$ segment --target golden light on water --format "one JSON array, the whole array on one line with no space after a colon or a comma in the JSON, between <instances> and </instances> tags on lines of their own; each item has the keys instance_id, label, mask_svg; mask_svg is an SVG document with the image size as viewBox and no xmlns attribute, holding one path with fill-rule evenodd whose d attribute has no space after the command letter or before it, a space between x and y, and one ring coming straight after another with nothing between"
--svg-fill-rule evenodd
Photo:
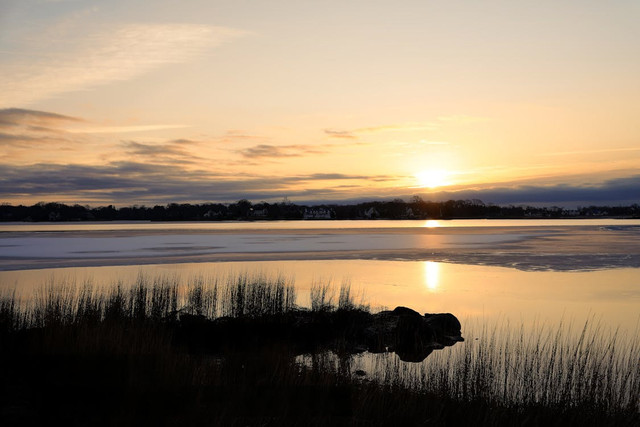
<instances>
[{"instance_id":1,"label":"golden light on water","mask_svg":"<svg viewBox=\"0 0 640 427\"><path fill-rule=\"evenodd\" d=\"M431 261L424 261L424 275L425 283L426 287L430 290L435 290L439 287L440 272L439 263Z\"/></svg>"},{"instance_id":2,"label":"golden light on water","mask_svg":"<svg viewBox=\"0 0 640 427\"><path fill-rule=\"evenodd\" d=\"M425 228L437 228L441 226L440 222L437 220L427 220L424 225Z\"/></svg>"}]
</instances>

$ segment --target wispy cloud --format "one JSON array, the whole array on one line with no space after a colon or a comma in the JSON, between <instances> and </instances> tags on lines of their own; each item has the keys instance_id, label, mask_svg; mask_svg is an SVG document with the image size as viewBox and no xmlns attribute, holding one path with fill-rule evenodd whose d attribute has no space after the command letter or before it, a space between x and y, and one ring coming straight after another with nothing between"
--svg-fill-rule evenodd
<instances>
[{"instance_id":1,"label":"wispy cloud","mask_svg":"<svg viewBox=\"0 0 640 427\"><path fill-rule=\"evenodd\" d=\"M413 131L434 130L438 128L438 126L436 123L426 122L424 123L413 123L397 124L378 126L371 127L367 127L356 129L351 132L358 133L368 133L391 132L404 132Z\"/></svg>"},{"instance_id":2,"label":"wispy cloud","mask_svg":"<svg viewBox=\"0 0 640 427\"><path fill-rule=\"evenodd\" d=\"M19 54L10 56L0 64L0 103L7 106L28 104L63 92L82 90L111 82L131 79L166 64L187 62L203 54L209 49L244 33L234 29L192 24L132 24L119 27L81 33L67 31L58 38L49 39L43 38L24 46Z\"/></svg>"},{"instance_id":3,"label":"wispy cloud","mask_svg":"<svg viewBox=\"0 0 640 427\"><path fill-rule=\"evenodd\" d=\"M298 177L298 179L309 180L367 180L372 178L371 176L363 175L351 175L339 173L316 173L314 174Z\"/></svg>"},{"instance_id":4,"label":"wispy cloud","mask_svg":"<svg viewBox=\"0 0 640 427\"><path fill-rule=\"evenodd\" d=\"M298 157L310 154L322 154L327 152L323 149L310 145L282 145L282 146L266 144L260 144L244 149L238 150L238 153L247 158L271 158L294 157Z\"/></svg>"},{"instance_id":5,"label":"wispy cloud","mask_svg":"<svg viewBox=\"0 0 640 427\"><path fill-rule=\"evenodd\" d=\"M135 157L145 161L149 161L161 164L174 164L193 165L203 160L203 158L193 154L187 147L197 144L186 140L175 140L157 144L144 143L133 141L125 141L121 144L125 151L126 155Z\"/></svg>"},{"instance_id":6,"label":"wispy cloud","mask_svg":"<svg viewBox=\"0 0 640 427\"><path fill-rule=\"evenodd\" d=\"M8 108L4 109L0 109L0 128L13 128L27 126L31 126L32 130L35 129L50 130L49 127L56 124L72 122L82 122L83 120L79 118L64 115L41 111L17 108Z\"/></svg>"},{"instance_id":7,"label":"wispy cloud","mask_svg":"<svg viewBox=\"0 0 640 427\"><path fill-rule=\"evenodd\" d=\"M58 138L48 135L37 136L25 135L19 135L7 133L0 133L0 147L10 147L26 149L31 148L40 147L46 144L56 143L60 149L64 148L59 144L70 142L63 138Z\"/></svg>"},{"instance_id":8,"label":"wispy cloud","mask_svg":"<svg viewBox=\"0 0 640 427\"><path fill-rule=\"evenodd\" d=\"M238 142L251 141L268 141L269 138L263 135L253 134L244 130L235 129L229 130L221 136L216 136L212 139L221 143L226 143L233 144Z\"/></svg>"},{"instance_id":9,"label":"wispy cloud","mask_svg":"<svg viewBox=\"0 0 640 427\"><path fill-rule=\"evenodd\" d=\"M452 125L462 126L487 121L487 118L461 115L446 116L438 117L432 120L420 122L414 122L390 124L355 128L351 129L345 129L327 128L322 131L329 137L336 138L354 139L357 138L362 134L396 132L434 131L448 125Z\"/></svg>"},{"instance_id":10,"label":"wispy cloud","mask_svg":"<svg viewBox=\"0 0 640 427\"><path fill-rule=\"evenodd\" d=\"M48 112L15 108L8 109L0 109L0 146L7 147L14 149L27 149L35 147L41 147L45 145L55 145L62 149L73 142L66 137L64 128L69 124L83 122L80 118L62 115ZM8 157L10 153L5 150L4 157Z\"/></svg>"},{"instance_id":11,"label":"wispy cloud","mask_svg":"<svg viewBox=\"0 0 640 427\"><path fill-rule=\"evenodd\" d=\"M443 141L436 141L424 140L420 140L419 142L420 144L429 145L449 145L449 142Z\"/></svg>"},{"instance_id":12,"label":"wispy cloud","mask_svg":"<svg viewBox=\"0 0 640 427\"><path fill-rule=\"evenodd\" d=\"M190 127L190 125L172 124L157 124L153 125L144 125L122 126L93 126L68 129L68 132L73 133L96 134L121 133L127 133L144 132L158 130L177 129Z\"/></svg>"},{"instance_id":13,"label":"wispy cloud","mask_svg":"<svg viewBox=\"0 0 640 427\"><path fill-rule=\"evenodd\" d=\"M598 154L620 152L633 152L640 151L640 147L628 147L624 148L607 148L603 149L583 150L568 151L558 152L554 152L540 153L539 156L564 156L586 154Z\"/></svg>"},{"instance_id":14,"label":"wispy cloud","mask_svg":"<svg viewBox=\"0 0 640 427\"><path fill-rule=\"evenodd\" d=\"M357 138L357 137L353 131L339 130L329 129L325 129L324 132L327 135L332 138L354 139Z\"/></svg>"},{"instance_id":15,"label":"wispy cloud","mask_svg":"<svg viewBox=\"0 0 640 427\"><path fill-rule=\"evenodd\" d=\"M14 108L0 109L0 146L7 148L3 154L3 158L19 157L25 160L25 153L34 160L56 150L63 150L88 146L97 140L91 135L106 133L126 133L165 129L185 128L185 125L159 125L113 126L108 127L96 126L81 118L42 111ZM153 154L157 157L163 154L166 160L176 162L179 156L181 162L187 162L189 157L192 161L199 158L188 153L187 147L197 143L187 139L178 139L159 144L148 146L138 142L128 141L124 146L128 155L149 155ZM29 153L28 150L38 147L39 151Z\"/></svg>"},{"instance_id":16,"label":"wispy cloud","mask_svg":"<svg viewBox=\"0 0 640 427\"><path fill-rule=\"evenodd\" d=\"M129 154L140 155L149 155L153 156L158 155L184 155L188 152L184 148L170 143L168 144L161 144L157 145L140 143L133 141L127 141L122 144Z\"/></svg>"},{"instance_id":17,"label":"wispy cloud","mask_svg":"<svg viewBox=\"0 0 640 427\"><path fill-rule=\"evenodd\" d=\"M331 129L324 129L324 133L331 138L356 139L362 134L380 133L387 132L402 132L421 131L434 130L438 128L438 123L426 122L424 123L414 123L396 124L376 126L358 128L349 130Z\"/></svg>"}]
</instances>

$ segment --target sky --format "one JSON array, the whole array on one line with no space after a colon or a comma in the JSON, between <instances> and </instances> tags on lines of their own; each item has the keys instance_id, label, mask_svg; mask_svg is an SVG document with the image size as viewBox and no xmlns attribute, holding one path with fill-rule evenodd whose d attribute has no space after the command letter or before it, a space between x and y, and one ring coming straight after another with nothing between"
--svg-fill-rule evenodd
<instances>
[{"instance_id":1,"label":"sky","mask_svg":"<svg viewBox=\"0 0 640 427\"><path fill-rule=\"evenodd\" d=\"M230 202L245 198L255 202L288 200L299 203L407 198L416 194L426 200L477 199L492 203L572 206L639 203L640 195L640 3L636 0L582 1L443 1L169 0L1 0L0 5L0 202L29 204L41 201L103 205Z\"/></svg>"}]
</instances>

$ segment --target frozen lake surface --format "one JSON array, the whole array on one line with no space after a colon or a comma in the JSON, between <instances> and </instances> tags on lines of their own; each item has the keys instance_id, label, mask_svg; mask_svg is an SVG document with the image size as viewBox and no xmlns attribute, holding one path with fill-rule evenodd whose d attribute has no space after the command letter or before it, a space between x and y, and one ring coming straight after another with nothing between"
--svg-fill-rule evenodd
<instances>
[{"instance_id":1,"label":"frozen lake surface","mask_svg":"<svg viewBox=\"0 0 640 427\"><path fill-rule=\"evenodd\" d=\"M466 221L310 221L231 223L133 223L9 224L0 227L0 270L16 270L57 267L231 261L340 259L374 259L436 261L472 264L508 266L526 270L589 270L622 267L640 267L640 220L518 220L502 221L472 220Z\"/></svg>"}]
</instances>

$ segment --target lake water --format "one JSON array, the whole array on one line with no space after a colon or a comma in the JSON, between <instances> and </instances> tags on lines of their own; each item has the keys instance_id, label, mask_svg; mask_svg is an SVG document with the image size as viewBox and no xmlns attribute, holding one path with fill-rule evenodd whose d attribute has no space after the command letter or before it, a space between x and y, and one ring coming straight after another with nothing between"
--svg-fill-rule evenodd
<instances>
[{"instance_id":1,"label":"lake water","mask_svg":"<svg viewBox=\"0 0 640 427\"><path fill-rule=\"evenodd\" d=\"M507 322L516 326L537 324L582 323L591 317L605 327L633 332L640 319L640 220L472 220L468 221L309 221L230 223L94 223L0 224L0 287L6 291L14 289L27 294L51 279L85 281L107 286L119 280L132 282L141 272L148 275L176 275L186 282L194 277L221 277L244 272L294 277L301 303L308 301L308 291L313 281L351 282L352 289L363 292L368 303L374 308L404 305L422 312L451 312L463 321L463 336L465 322Z\"/></svg>"}]
</instances>

